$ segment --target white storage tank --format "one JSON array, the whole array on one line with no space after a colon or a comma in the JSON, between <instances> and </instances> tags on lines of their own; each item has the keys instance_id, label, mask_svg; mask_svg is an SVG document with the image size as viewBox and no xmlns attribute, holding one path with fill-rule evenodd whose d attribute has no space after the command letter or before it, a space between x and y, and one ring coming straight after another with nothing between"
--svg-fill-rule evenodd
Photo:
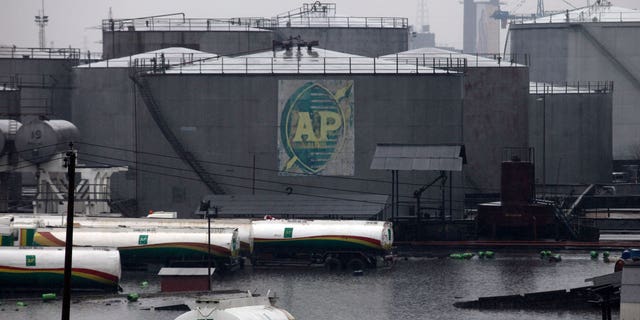
<instances>
[{"instance_id":1,"label":"white storage tank","mask_svg":"<svg viewBox=\"0 0 640 320\"><path fill-rule=\"evenodd\" d=\"M16 149L20 152L20 156L27 161L38 164L46 162L53 157L56 153L69 149L68 143L74 141L78 136L78 130L75 125L70 122L63 120L35 120L24 125L17 131L16 138Z\"/></svg>"}]
</instances>

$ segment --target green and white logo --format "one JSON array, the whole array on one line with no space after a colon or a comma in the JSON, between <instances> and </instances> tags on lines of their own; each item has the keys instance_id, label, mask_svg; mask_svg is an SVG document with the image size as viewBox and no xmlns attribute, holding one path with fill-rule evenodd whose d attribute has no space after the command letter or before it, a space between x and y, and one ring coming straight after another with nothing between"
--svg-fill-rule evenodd
<instances>
[{"instance_id":1,"label":"green and white logo","mask_svg":"<svg viewBox=\"0 0 640 320\"><path fill-rule=\"evenodd\" d=\"M331 80L315 81L281 80L279 84L279 136L278 140L280 175L310 174L335 175L353 175L354 151L354 115L353 80Z\"/></svg>"},{"instance_id":2,"label":"green and white logo","mask_svg":"<svg viewBox=\"0 0 640 320\"><path fill-rule=\"evenodd\" d=\"M141 234L140 236L139 234L139 238L138 243L140 245L146 245L148 242L148 235Z\"/></svg>"},{"instance_id":3,"label":"green and white logo","mask_svg":"<svg viewBox=\"0 0 640 320\"><path fill-rule=\"evenodd\" d=\"M36 266L36 256L34 255L26 255L26 266Z\"/></svg>"}]
</instances>

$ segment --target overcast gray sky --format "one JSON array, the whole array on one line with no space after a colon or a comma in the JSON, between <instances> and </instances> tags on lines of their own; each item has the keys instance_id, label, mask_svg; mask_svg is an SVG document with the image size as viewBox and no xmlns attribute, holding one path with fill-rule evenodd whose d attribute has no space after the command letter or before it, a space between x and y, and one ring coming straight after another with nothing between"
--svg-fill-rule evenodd
<instances>
[{"instance_id":1,"label":"overcast gray sky","mask_svg":"<svg viewBox=\"0 0 640 320\"><path fill-rule=\"evenodd\" d=\"M45 12L51 21L46 29L46 39L48 46L52 41L54 47L72 47L95 52L101 52L101 32L98 27L102 19L107 18L110 7L115 18L127 18L178 12L184 12L188 17L201 18L245 17L252 16L270 17L283 12L300 7L302 3L314 1L288 0L269 1L265 0L137 0L45 0ZM0 12L0 45L15 45L21 47L38 47L38 28L34 22L34 17L40 9L41 0L2 0L2 8ZM432 30L436 35L437 45L462 48L462 0L428 0L428 17ZM392 16L409 18L410 24L414 24L417 16L418 0L333 0L337 5L337 15L368 17ZM516 11L521 14L535 12L537 0L503 0L503 10L513 10L519 2L525 1ZM545 0L546 10L562 10L570 8L567 2L577 7L585 6L588 0ZM614 5L632 8L640 8L640 0L611 0Z\"/></svg>"}]
</instances>

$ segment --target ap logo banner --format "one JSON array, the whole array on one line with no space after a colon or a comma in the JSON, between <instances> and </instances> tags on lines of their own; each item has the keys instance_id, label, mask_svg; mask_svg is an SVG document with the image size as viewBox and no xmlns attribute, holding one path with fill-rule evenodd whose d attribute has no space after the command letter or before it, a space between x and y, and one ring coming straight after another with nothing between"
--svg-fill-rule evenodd
<instances>
[{"instance_id":1,"label":"ap logo banner","mask_svg":"<svg viewBox=\"0 0 640 320\"><path fill-rule=\"evenodd\" d=\"M280 175L288 175L309 174L350 176L354 174L354 86L352 80L319 80L315 81L301 80L279 80L278 125L278 144L279 166Z\"/></svg>"}]
</instances>

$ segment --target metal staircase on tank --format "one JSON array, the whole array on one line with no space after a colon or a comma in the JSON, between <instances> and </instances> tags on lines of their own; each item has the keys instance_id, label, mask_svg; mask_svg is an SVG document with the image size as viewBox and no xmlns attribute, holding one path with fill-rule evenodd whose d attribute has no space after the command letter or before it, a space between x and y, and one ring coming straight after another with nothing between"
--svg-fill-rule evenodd
<instances>
[{"instance_id":1,"label":"metal staircase on tank","mask_svg":"<svg viewBox=\"0 0 640 320\"><path fill-rule=\"evenodd\" d=\"M187 150L174 133L169 126L152 94L149 89L146 79L138 72L133 71L130 76L131 80L135 83L146 106L152 117L158 126L163 135L171 145L175 153L190 167L213 194L225 194L225 192L197 160L194 155Z\"/></svg>"},{"instance_id":2,"label":"metal staircase on tank","mask_svg":"<svg viewBox=\"0 0 640 320\"><path fill-rule=\"evenodd\" d=\"M631 70L632 70L616 57L616 55L609 50L604 44L595 37L586 25L581 23L579 24L572 24L571 27L577 28L587 39L591 43L609 60L610 60L615 67L637 88L635 89L640 89L640 79L637 78Z\"/></svg>"}]
</instances>

